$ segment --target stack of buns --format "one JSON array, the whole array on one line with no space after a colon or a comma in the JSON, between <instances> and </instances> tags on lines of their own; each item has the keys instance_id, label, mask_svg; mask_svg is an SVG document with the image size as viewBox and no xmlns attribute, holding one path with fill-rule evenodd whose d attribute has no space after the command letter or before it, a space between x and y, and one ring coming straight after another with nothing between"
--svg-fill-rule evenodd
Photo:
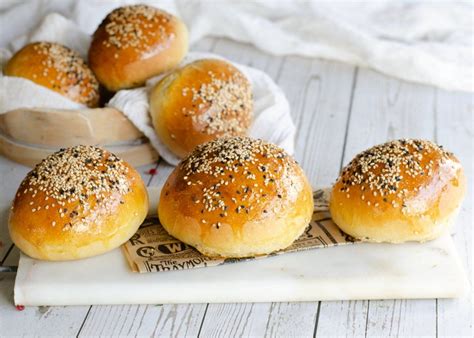
<instances>
[{"instance_id":1,"label":"stack of buns","mask_svg":"<svg viewBox=\"0 0 474 338\"><path fill-rule=\"evenodd\" d=\"M223 60L209 59L198 60L190 64L180 65L188 50L188 34L186 26L180 19L162 10L146 5L132 5L117 8L108 14L94 32L88 53L87 63L75 52L57 43L47 42L30 43L15 54L7 64L4 71L6 75L24 78L55 91L76 102L92 107L96 107L118 90L144 86L147 80L159 75L164 76L150 92L150 113L156 133L164 145L179 158L183 158L193 150L195 146L222 136L245 136L252 121L253 106L252 97L252 89L246 76L231 64ZM99 82L102 87L99 92Z\"/></svg>"},{"instance_id":2,"label":"stack of buns","mask_svg":"<svg viewBox=\"0 0 474 338\"><path fill-rule=\"evenodd\" d=\"M99 101L99 83L111 92L143 85L147 79L175 68L186 55L188 47L188 34L185 26L179 18L153 7L144 5L131 5L117 8L107 15L93 35L88 55L88 65L77 53L60 44L51 42L36 42L26 45L13 56L6 65L4 71L5 75L25 78L45 87L55 91L76 102L82 103L90 107L96 107Z\"/></svg>"}]
</instances>

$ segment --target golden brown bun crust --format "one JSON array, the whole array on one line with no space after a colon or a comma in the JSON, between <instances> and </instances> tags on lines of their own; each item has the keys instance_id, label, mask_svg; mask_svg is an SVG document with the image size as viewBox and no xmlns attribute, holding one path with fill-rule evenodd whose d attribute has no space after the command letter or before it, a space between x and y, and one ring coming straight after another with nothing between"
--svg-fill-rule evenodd
<instances>
[{"instance_id":1,"label":"golden brown bun crust","mask_svg":"<svg viewBox=\"0 0 474 338\"><path fill-rule=\"evenodd\" d=\"M180 19L159 9L144 5L133 5L118 8L112 11L103 21L95 31L89 51L89 62L92 69L101 83L111 91L143 85L147 79L177 66L187 53L188 45L188 34L185 26Z\"/></svg>"},{"instance_id":2,"label":"golden brown bun crust","mask_svg":"<svg viewBox=\"0 0 474 338\"><path fill-rule=\"evenodd\" d=\"M247 132L251 122L253 108L251 87L249 81L237 68L225 61L214 59L204 59L193 62L170 74L159 82L152 91L150 95L150 109L153 122L156 131L163 143L174 153L180 157L187 155L198 145L223 136L244 136Z\"/></svg>"},{"instance_id":3,"label":"golden brown bun crust","mask_svg":"<svg viewBox=\"0 0 474 338\"><path fill-rule=\"evenodd\" d=\"M93 73L78 53L64 46L57 43L45 42L35 42L27 45L20 50L9 60L4 69L4 75L25 78L54 91L76 102L84 104L90 107L97 107L99 100L99 84Z\"/></svg>"},{"instance_id":4,"label":"golden brown bun crust","mask_svg":"<svg viewBox=\"0 0 474 338\"><path fill-rule=\"evenodd\" d=\"M129 239L136 231L146 216L148 208L148 197L146 188L139 174L128 164L107 151L90 146L77 146L72 148L64 149L48 157L35 167L22 182L18 190L12 206L9 222L10 235L14 243L25 253L33 258L45 260L72 260L101 254L117 247Z\"/></svg>"},{"instance_id":5,"label":"golden brown bun crust","mask_svg":"<svg viewBox=\"0 0 474 338\"><path fill-rule=\"evenodd\" d=\"M186 243L195 247L202 253L210 256L233 257L246 257L270 253L287 247L300 236L309 223L314 208L311 188L302 170L296 162L281 149L274 145L258 140L236 137L219 139L199 146L173 172L168 179L162 191L158 211L160 220L165 229L173 236Z\"/></svg>"},{"instance_id":6,"label":"golden brown bun crust","mask_svg":"<svg viewBox=\"0 0 474 338\"><path fill-rule=\"evenodd\" d=\"M466 182L462 166L453 154L445 151L432 142L420 140L403 139L376 146L356 156L344 169L333 187L330 202L330 209L333 220L345 232L359 239L377 242L389 242L424 241L436 238L448 229L450 224L455 217L464 197L466 189Z\"/></svg>"}]
</instances>

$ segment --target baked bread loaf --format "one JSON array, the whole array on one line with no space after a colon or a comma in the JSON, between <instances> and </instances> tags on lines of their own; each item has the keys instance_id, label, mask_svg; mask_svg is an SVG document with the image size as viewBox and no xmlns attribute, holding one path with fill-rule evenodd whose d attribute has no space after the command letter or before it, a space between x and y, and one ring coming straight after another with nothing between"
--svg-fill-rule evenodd
<instances>
[{"instance_id":1,"label":"baked bread loaf","mask_svg":"<svg viewBox=\"0 0 474 338\"><path fill-rule=\"evenodd\" d=\"M89 107L97 107L99 100L99 83L90 69L78 53L58 43L46 42L34 42L25 46L16 53L8 62L4 68L4 74L8 76L22 77L54 91L76 102L87 105Z\"/></svg>"},{"instance_id":2,"label":"baked bread loaf","mask_svg":"<svg viewBox=\"0 0 474 338\"><path fill-rule=\"evenodd\" d=\"M155 129L162 142L175 154L179 157L183 157L188 154L198 145L223 136L245 136L251 123L253 107L251 86L246 77L236 68L226 61L214 59L203 59L191 63L163 78L153 89L150 94L150 112Z\"/></svg>"},{"instance_id":3,"label":"baked bread loaf","mask_svg":"<svg viewBox=\"0 0 474 338\"><path fill-rule=\"evenodd\" d=\"M9 221L9 229L12 240L19 249L31 257L44 260L70 260L93 256L104 253L121 245L133 235L146 217L148 209L148 197L146 188L139 174L128 164L105 150L91 146L78 146L61 150L47 157L30 172L20 185L12 206Z\"/></svg>"},{"instance_id":4,"label":"baked bread loaf","mask_svg":"<svg viewBox=\"0 0 474 338\"><path fill-rule=\"evenodd\" d=\"M188 35L186 27L181 20L174 16L156 8L144 5L131 5L117 8L107 15L94 33L89 52L89 62L92 69L101 83L111 91L143 85L147 79L173 68L178 65L187 53L188 45Z\"/></svg>"},{"instance_id":5,"label":"baked bread loaf","mask_svg":"<svg viewBox=\"0 0 474 338\"><path fill-rule=\"evenodd\" d=\"M304 173L295 160L279 147L263 141L240 137L221 138L198 146L170 175L162 190L158 210L160 221L169 234L194 247L205 255L229 258L236 257L247 257L266 254L288 247L301 235L310 222L314 206L312 196L312 190Z\"/></svg>"},{"instance_id":6,"label":"baked bread loaf","mask_svg":"<svg viewBox=\"0 0 474 338\"><path fill-rule=\"evenodd\" d=\"M466 191L466 182L462 166L453 154L445 151L439 146L429 141L410 139L402 139L375 146L357 155L343 170L333 187L330 202L330 211L333 220L343 231L352 236L365 241L399 243L409 241L425 241L435 239L448 229L458 212Z\"/></svg>"}]
</instances>

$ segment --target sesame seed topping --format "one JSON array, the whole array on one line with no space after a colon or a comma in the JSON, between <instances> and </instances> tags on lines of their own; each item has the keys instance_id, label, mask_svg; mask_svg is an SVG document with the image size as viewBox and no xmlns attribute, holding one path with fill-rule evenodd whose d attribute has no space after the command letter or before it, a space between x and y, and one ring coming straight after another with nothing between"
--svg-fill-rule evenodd
<instances>
[{"instance_id":1,"label":"sesame seed topping","mask_svg":"<svg viewBox=\"0 0 474 338\"><path fill-rule=\"evenodd\" d=\"M226 71L217 72L211 71L207 72L210 77L209 81L201 83L199 87L195 88L190 88L186 87L181 91L184 97L191 93L192 108L188 109L184 108L182 110L183 115L192 118L194 125L201 126L201 132L209 135L220 134L224 134L228 136L236 136L244 134L250 125L250 114L253 104L251 87L246 77L238 70L230 64L224 61L218 60L198 60L185 67L193 67L198 72L203 72L202 67L198 64L211 62L224 65Z\"/></svg>"},{"instance_id":2,"label":"sesame seed topping","mask_svg":"<svg viewBox=\"0 0 474 338\"><path fill-rule=\"evenodd\" d=\"M408 197L410 191L407 187L416 192L420 187L412 187L420 177L430 178L438 167L451 158L452 154L445 151L439 146L429 141L413 139L399 139L375 146L357 155L343 170L337 181L341 183L340 191L347 193L352 186L357 185L360 189L360 197L368 205L374 204L379 207L379 203L371 202L363 192L368 191L374 197L381 196L383 201L397 208L405 205L404 200Z\"/></svg>"},{"instance_id":3,"label":"sesame seed topping","mask_svg":"<svg viewBox=\"0 0 474 338\"><path fill-rule=\"evenodd\" d=\"M61 218L67 217L71 220L69 225L62 230L83 231L89 224L94 222L93 212L88 212L100 209L110 213L115 207L113 200L104 198L112 193L122 195L130 191L130 184L127 177L128 169L124 162L114 155L97 147L89 146L76 146L71 148L63 149L49 156L37 165L27 176L24 181L31 188L42 191L45 195L44 200L51 199L56 203L47 204L44 209L54 208L57 204L61 206L57 211ZM31 212L40 211L40 205ZM64 207L67 202L68 206Z\"/></svg>"},{"instance_id":4,"label":"sesame seed topping","mask_svg":"<svg viewBox=\"0 0 474 338\"><path fill-rule=\"evenodd\" d=\"M245 137L233 137L231 138L222 138L200 145L185 159L181 162L178 168L187 179L182 184L191 203L199 205L201 223L210 225L229 223L228 217L233 217L237 214L250 214L258 210L255 215L260 215L259 211L263 210L267 202L262 201L261 197L274 196L268 203L272 203L271 208L288 203L292 196L297 196L303 184L298 178L296 162L282 149L270 143ZM195 184L199 179L207 182L206 186ZM264 171L260 170L262 163L268 170ZM235 177L242 177L244 180L235 180Z\"/></svg>"},{"instance_id":5,"label":"sesame seed topping","mask_svg":"<svg viewBox=\"0 0 474 338\"><path fill-rule=\"evenodd\" d=\"M33 48L42 58L41 62L43 71L42 74L35 74L34 79L54 90L68 96L72 95L71 99L84 104L95 105L98 100L98 96L99 84L92 72L78 53L64 46L57 43L45 42L38 42L27 46L24 48ZM54 71L57 75L47 82L41 81L37 76L49 77Z\"/></svg>"},{"instance_id":6,"label":"sesame seed topping","mask_svg":"<svg viewBox=\"0 0 474 338\"><path fill-rule=\"evenodd\" d=\"M107 39L103 41L103 45L108 48L123 49L131 48L140 52L149 52L150 49L156 48L156 42L162 40L162 44L169 40L174 39L174 35L170 30L169 22L172 16L166 12L150 6L144 5L132 5L117 8L110 13L101 24L107 34ZM119 58L119 54L115 53L113 58Z\"/></svg>"}]
</instances>

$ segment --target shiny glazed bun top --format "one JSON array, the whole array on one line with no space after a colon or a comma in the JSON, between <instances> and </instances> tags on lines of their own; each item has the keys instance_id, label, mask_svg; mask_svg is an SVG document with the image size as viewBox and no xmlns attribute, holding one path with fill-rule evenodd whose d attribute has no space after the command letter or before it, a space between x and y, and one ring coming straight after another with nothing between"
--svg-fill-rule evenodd
<instances>
[{"instance_id":1,"label":"shiny glazed bun top","mask_svg":"<svg viewBox=\"0 0 474 338\"><path fill-rule=\"evenodd\" d=\"M4 70L5 75L25 78L47 88L59 93L73 101L84 104L90 107L96 107L99 101L99 84L93 73L78 53L60 44L51 42L35 42L27 45L17 52L7 63Z\"/></svg>"},{"instance_id":2,"label":"shiny glazed bun top","mask_svg":"<svg viewBox=\"0 0 474 338\"><path fill-rule=\"evenodd\" d=\"M356 237L374 241L400 242L412 240L423 241L437 237L445 227L459 207L465 193L465 179L462 167L454 155L445 151L439 146L429 141L412 139L401 139L375 146L357 155L343 170L333 187L330 206L333 219L344 231Z\"/></svg>"},{"instance_id":3,"label":"shiny glazed bun top","mask_svg":"<svg viewBox=\"0 0 474 338\"><path fill-rule=\"evenodd\" d=\"M147 5L132 5L117 8L107 15L94 33L89 52L89 62L91 67L101 83L111 91L143 85L147 79L175 67L183 58L187 52L188 44L188 34L185 25L176 17L166 12Z\"/></svg>"},{"instance_id":4,"label":"shiny glazed bun top","mask_svg":"<svg viewBox=\"0 0 474 338\"><path fill-rule=\"evenodd\" d=\"M34 258L50 260L67 260L93 256L115 248L130 238L135 232L147 214L148 206L148 199L145 186L139 174L127 163L105 150L91 146L78 146L61 150L49 156L37 165L21 183L12 206L9 223L10 233L13 241L22 251Z\"/></svg>"},{"instance_id":5,"label":"shiny glazed bun top","mask_svg":"<svg viewBox=\"0 0 474 338\"><path fill-rule=\"evenodd\" d=\"M242 72L228 62L216 59L202 59L191 63L168 75L157 84L150 94L150 109L153 122L158 135L163 143L174 153L180 157L187 155L198 145L223 136L244 136L251 124L253 108L252 89L248 80Z\"/></svg>"},{"instance_id":6,"label":"shiny glazed bun top","mask_svg":"<svg viewBox=\"0 0 474 338\"><path fill-rule=\"evenodd\" d=\"M267 253L287 247L302 233L309 223L313 209L312 191L303 171L292 157L279 147L263 141L240 137L222 138L198 146L173 172L168 179L162 191L159 207L159 216L162 224L171 235L195 247L206 255L228 257L243 257Z\"/></svg>"}]
</instances>

